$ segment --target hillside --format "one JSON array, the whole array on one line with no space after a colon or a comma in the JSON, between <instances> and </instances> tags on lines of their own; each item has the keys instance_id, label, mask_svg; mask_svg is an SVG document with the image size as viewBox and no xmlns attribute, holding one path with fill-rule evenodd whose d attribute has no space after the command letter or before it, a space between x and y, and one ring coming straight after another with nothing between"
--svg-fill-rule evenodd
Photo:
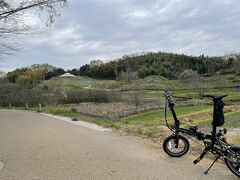
<instances>
[{"instance_id":1,"label":"hillside","mask_svg":"<svg viewBox=\"0 0 240 180\"><path fill-rule=\"evenodd\" d=\"M155 101L163 95L165 89L171 90L178 96L183 96L193 98L199 98L199 94L204 92L216 94L219 93L226 93L230 95L227 99L240 99L240 92L238 92L236 88L240 86L240 76L236 76L232 74L226 75L216 75L208 77L200 77L198 82L191 82L195 80L186 80L182 81L178 80L170 80L165 78L161 76L148 76L148 77L130 81L129 82L112 80L97 80L92 78L86 77L56 77L49 80L44 81L39 85L42 87L47 86L51 89L56 89L60 87L64 88L65 91L89 89L113 90L117 90L122 93L123 99L129 99L129 97L133 92L140 91L144 94L144 99L148 101Z\"/></svg>"},{"instance_id":2,"label":"hillside","mask_svg":"<svg viewBox=\"0 0 240 180\"><path fill-rule=\"evenodd\" d=\"M240 76L236 76L233 74L226 74L224 75L213 75L208 77L204 77L200 76L197 80L197 82L192 82L196 79L176 80L170 80L164 77L160 76L149 76L144 78L140 78L135 80L126 81L116 80L100 80L87 77L77 76L79 77L55 77L49 80L42 81L40 86L46 85L50 88L54 88L58 87L62 84L67 90L72 88L83 89L91 89L89 88L98 89L108 89L131 90L153 90L176 89L191 89L196 87L194 86L198 86L199 88L206 89L222 88L240 86Z\"/></svg>"},{"instance_id":3,"label":"hillside","mask_svg":"<svg viewBox=\"0 0 240 180\"><path fill-rule=\"evenodd\" d=\"M93 60L88 64L86 64L78 68L66 71L61 68L57 68L47 64L39 65L38 64L34 65L24 68L17 69L7 74L7 79L11 82L16 83L20 79L24 82L27 78L29 82L30 81L48 80L54 77L57 77L65 73L70 73L76 76L86 77L90 77L95 79L114 80L122 80L126 81L133 80L140 78L144 78L150 76L161 76L167 79L177 80L184 72L189 71L195 72L193 75L208 76L212 76L218 74L231 74L240 75L240 69L238 68L240 64L240 56L237 54L235 54L223 57L219 56L191 56L182 54L178 54L159 52L155 53L150 51L149 53L129 55L125 55L121 58L104 62L100 60Z\"/></svg>"},{"instance_id":4,"label":"hillside","mask_svg":"<svg viewBox=\"0 0 240 180\"><path fill-rule=\"evenodd\" d=\"M239 65L240 60L234 56L222 57L212 56L214 57L201 55L202 56L191 56L182 54L178 54L159 52L155 53L150 51L149 53L129 55L126 55L121 58L114 60L105 63L99 60L94 60L78 69L74 69L70 72L76 74L74 75L86 76L99 79L117 79L122 77L122 75L126 75L130 76L136 73L138 77L143 78L148 76L155 75L162 76L169 79L178 79L179 75L185 70L190 69L201 75L212 75L218 73L223 74L230 73L234 73L238 74L239 72L237 65Z\"/></svg>"},{"instance_id":5,"label":"hillside","mask_svg":"<svg viewBox=\"0 0 240 180\"><path fill-rule=\"evenodd\" d=\"M77 76L79 77L55 77L49 80L46 80L40 83L40 86L47 86L51 89L55 89L61 86L64 87L65 90L80 89L119 89L123 86L121 82L118 82L114 80L98 80L87 77L83 77Z\"/></svg>"}]
</instances>

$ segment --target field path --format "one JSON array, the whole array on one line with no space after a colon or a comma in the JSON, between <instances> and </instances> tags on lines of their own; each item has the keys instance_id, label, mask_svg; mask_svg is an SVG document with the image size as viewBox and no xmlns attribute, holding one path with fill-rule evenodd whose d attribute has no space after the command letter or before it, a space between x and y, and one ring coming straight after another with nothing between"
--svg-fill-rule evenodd
<instances>
[{"instance_id":1,"label":"field path","mask_svg":"<svg viewBox=\"0 0 240 180\"><path fill-rule=\"evenodd\" d=\"M203 174L206 167L202 163L194 166L192 162L194 158L189 156L177 159L170 158L164 154L160 148L149 143L140 138L136 137L122 136L109 132L98 131L63 121L56 120L55 118L31 112L12 110L0 110L0 161L4 163L4 167L0 172L0 180L56 180L107 180L111 179L118 180L170 180L174 179L185 180L204 179L231 180L238 179L226 169L217 165L213 168L207 176Z\"/></svg>"}]
</instances>

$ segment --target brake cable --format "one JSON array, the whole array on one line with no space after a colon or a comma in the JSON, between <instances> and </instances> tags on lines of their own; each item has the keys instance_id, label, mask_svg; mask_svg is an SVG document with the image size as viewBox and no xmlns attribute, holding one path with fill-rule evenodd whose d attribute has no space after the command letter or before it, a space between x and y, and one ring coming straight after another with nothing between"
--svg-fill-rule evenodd
<instances>
[{"instance_id":1,"label":"brake cable","mask_svg":"<svg viewBox=\"0 0 240 180\"><path fill-rule=\"evenodd\" d=\"M168 102L166 98L165 101L165 122L168 128L173 132L174 132L174 130L169 124L167 120L167 112ZM189 135L187 135L189 139L190 139L196 143L202 146L204 146L204 145L194 138Z\"/></svg>"},{"instance_id":2,"label":"brake cable","mask_svg":"<svg viewBox=\"0 0 240 180\"><path fill-rule=\"evenodd\" d=\"M168 124L167 117L167 111L168 103L166 98L165 100L165 122L168 128L173 132L173 128Z\"/></svg>"}]
</instances>

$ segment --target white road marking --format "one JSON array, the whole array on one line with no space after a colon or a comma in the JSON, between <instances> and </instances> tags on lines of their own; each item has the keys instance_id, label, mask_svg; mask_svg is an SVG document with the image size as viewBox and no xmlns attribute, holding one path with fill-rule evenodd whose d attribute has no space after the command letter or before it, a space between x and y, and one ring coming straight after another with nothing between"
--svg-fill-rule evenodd
<instances>
[{"instance_id":1,"label":"white road marking","mask_svg":"<svg viewBox=\"0 0 240 180\"><path fill-rule=\"evenodd\" d=\"M72 121L72 119L67 117L65 117L54 115L44 113L40 113L43 115L54 118L55 119L60 120L71 123L77 125L87 128L102 132L112 131L110 130L112 129L104 128L95 124L83 121Z\"/></svg>"}]
</instances>

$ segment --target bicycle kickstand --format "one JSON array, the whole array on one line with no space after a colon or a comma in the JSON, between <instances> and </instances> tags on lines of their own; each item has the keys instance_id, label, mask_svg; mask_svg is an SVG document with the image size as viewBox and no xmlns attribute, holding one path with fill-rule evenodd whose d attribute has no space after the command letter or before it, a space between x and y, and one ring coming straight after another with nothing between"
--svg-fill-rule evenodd
<instances>
[{"instance_id":1,"label":"bicycle kickstand","mask_svg":"<svg viewBox=\"0 0 240 180\"><path fill-rule=\"evenodd\" d=\"M220 157L221 156L217 156L216 158L210 166L204 173L204 174L208 174L208 172L217 161Z\"/></svg>"},{"instance_id":2,"label":"bicycle kickstand","mask_svg":"<svg viewBox=\"0 0 240 180\"><path fill-rule=\"evenodd\" d=\"M195 164L196 164L202 160L206 154L208 150L208 148L205 148L201 155L199 155L201 156L192 162Z\"/></svg>"}]
</instances>

